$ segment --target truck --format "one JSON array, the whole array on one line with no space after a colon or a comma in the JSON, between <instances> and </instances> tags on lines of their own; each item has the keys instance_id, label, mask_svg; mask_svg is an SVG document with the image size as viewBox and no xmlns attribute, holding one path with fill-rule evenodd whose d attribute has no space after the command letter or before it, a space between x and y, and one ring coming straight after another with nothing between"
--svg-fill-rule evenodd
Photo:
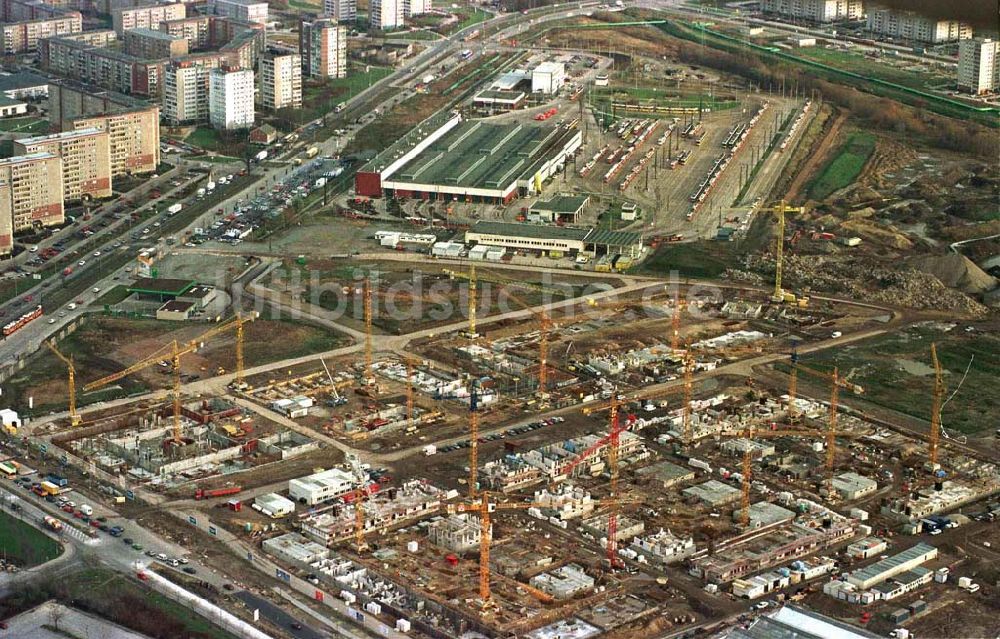
<instances>
[{"instance_id":1,"label":"truck","mask_svg":"<svg viewBox=\"0 0 1000 639\"><path fill-rule=\"evenodd\" d=\"M50 495L54 496L59 494L61 491L60 487L53 483L49 481L43 481L41 484L41 488L45 495Z\"/></svg>"},{"instance_id":2,"label":"truck","mask_svg":"<svg viewBox=\"0 0 1000 639\"><path fill-rule=\"evenodd\" d=\"M62 522L50 516L46 516L42 519L47 527L56 532L60 532L63 528Z\"/></svg>"},{"instance_id":3,"label":"truck","mask_svg":"<svg viewBox=\"0 0 1000 639\"><path fill-rule=\"evenodd\" d=\"M263 161L264 160L268 157L268 151L264 150L259 152L254 156L254 161L259 162Z\"/></svg>"},{"instance_id":4,"label":"truck","mask_svg":"<svg viewBox=\"0 0 1000 639\"><path fill-rule=\"evenodd\" d=\"M326 185L327 180L325 177L320 177L315 181L314 188L319 189L317 188L321 188Z\"/></svg>"},{"instance_id":5,"label":"truck","mask_svg":"<svg viewBox=\"0 0 1000 639\"><path fill-rule=\"evenodd\" d=\"M197 488L193 496L195 500L209 499L211 498L232 495L239 493L242 489L241 485L216 489L207 489Z\"/></svg>"},{"instance_id":6,"label":"truck","mask_svg":"<svg viewBox=\"0 0 1000 639\"><path fill-rule=\"evenodd\" d=\"M425 456L431 456L436 454L437 450L436 445L432 444L424 446L423 452Z\"/></svg>"},{"instance_id":7,"label":"truck","mask_svg":"<svg viewBox=\"0 0 1000 639\"><path fill-rule=\"evenodd\" d=\"M172 205L167 209L168 214L172 216L178 213L182 210L183 206L181 203L176 203Z\"/></svg>"},{"instance_id":8,"label":"truck","mask_svg":"<svg viewBox=\"0 0 1000 639\"><path fill-rule=\"evenodd\" d=\"M307 148L304 154L306 158L313 158L317 156L319 152L318 148L314 146Z\"/></svg>"},{"instance_id":9,"label":"truck","mask_svg":"<svg viewBox=\"0 0 1000 639\"><path fill-rule=\"evenodd\" d=\"M90 505L82 504L79 509L81 513L89 517L93 515L93 509Z\"/></svg>"},{"instance_id":10,"label":"truck","mask_svg":"<svg viewBox=\"0 0 1000 639\"><path fill-rule=\"evenodd\" d=\"M334 109L335 113L339 113L343 111L346 107L346 102L341 102Z\"/></svg>"}]
</instances>

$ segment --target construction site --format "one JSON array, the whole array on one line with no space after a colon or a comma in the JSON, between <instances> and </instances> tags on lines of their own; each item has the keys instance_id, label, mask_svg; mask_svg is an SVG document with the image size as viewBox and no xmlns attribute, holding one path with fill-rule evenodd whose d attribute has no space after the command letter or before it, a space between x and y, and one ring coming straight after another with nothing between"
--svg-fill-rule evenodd
<instances>
[{"instance_id":1,"label":"construction site","mask_svg":"<svg viewBox=\"0 0 1000 639\"><path fill-rule=\"evenodd\" d=\"M525 28L459 53L462 94L415 118L402 97L376 116L385 135L404 114L411 125L379 150L366 147L366 113L324 159L347 171L328 204L229 246L186 244L155 264L179 279L145 277L122 289L120 299L45 341L37 361L6 380L28 419L4 421L4 432L43 459L85 468L80 498L96 485L98 498L204 554L238 594L249 612L257 594L288 588L293 609L340 616L387 637L573 639L707 636L725 627L747 629L770 609L803 607L877 636L952 635L959 608L971 636L988 636L995 628L1000 467L996 452L996 278L994 224L973 225L998 185L994 173L949 151L903 152L889 130L844 124L857 116L800 77L794 85L762 68L745 77L714 61L708 29L619 5ZM455 55L443 42L432 67L396 78L394 87L443 87ZM229 266L217 289L194 281L217 257Z\"/></svg>"}]
</instances>

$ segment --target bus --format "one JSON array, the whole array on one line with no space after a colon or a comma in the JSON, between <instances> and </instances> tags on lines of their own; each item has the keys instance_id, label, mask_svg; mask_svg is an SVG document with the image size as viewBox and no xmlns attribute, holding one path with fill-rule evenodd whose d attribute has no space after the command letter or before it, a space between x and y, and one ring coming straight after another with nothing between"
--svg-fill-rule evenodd
<instances>
[{"instance_id":1,"label":"bus","mask_svg":"<svg viewBox=\"0 0 1000 639\"><path fill-rule=\"evenodd\" d=\"M13 480L17 477L18 469L16 463L9 461L4 462L0 462L0 475L4 476L6 479Z\"/></svg>"}]
</instances>

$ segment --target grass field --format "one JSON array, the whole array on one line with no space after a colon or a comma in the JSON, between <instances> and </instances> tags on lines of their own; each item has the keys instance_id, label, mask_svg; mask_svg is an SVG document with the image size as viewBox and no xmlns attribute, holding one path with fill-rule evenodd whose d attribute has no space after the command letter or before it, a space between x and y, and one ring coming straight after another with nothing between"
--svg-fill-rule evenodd
<instances>
[{"instance_id":1,"label":"grass field","mask_svg":"<svg viewBox=\"0 0 1000 639\"><path fill-rule=\"evenodd\" d=\"M930 349L932 343L936 343L938 356L944 371L943 377L947 397L958 389L958 393L943 407L942 424L945 429L970 435L984 433L1000 424L1000 390L995 383L1000 371L1000 336L983 332L965 333L960 326L946 332L932 326L923 326L855 345L851 345L809 356L806 365L822 370L831 370L836 365L842 375L865 388L864 398L876 404L929 421L930 417L934 379ZM968 376L958 388L968 366Z\"/></svg>"},{"instance_id":2,"label":"grass field","mask_svg":"<svg viewBox=\"0 0 1000 639\"><path fill-rule=\"evenodd\" d=\"M819 201L824 200L834 192L849 185L858 177L874 150L876 139L872 134L857 132L851 134L840 148L837 153L824 167L822 171L811 184L809 190L809 198Z\"/></svg>"},{"instance_id":3,"label":"grass field","mask_svg":"<svg viewBox=\"0 0 1000 639\"><path fill-rule=\"evenodd\" d=\"M824 47L806 47L795 50L800 57L823 63L835 67L877 78L902 85L922 90L952 79L943 75L909 68L900 68L898 59L888 57L884 59L868 57L860 53L838 49L828 49Z\"/></svg>"},{"instance_id":4,"label":"grass field","mask_svg":"<svg viewBox=\"0 0 1000 639\"><path fill-rule=\"evenodd\" d=\"M16 118L0 120L0 131L7 132L14 132L28 134L39 134L47 132L49 127L47 119L30 116Z\"/></svg>"},{"instance_id":5,"label":"grass field","mask_svg":"<svg viewBox=\"0 0 1000 639\"><path fill-rule=\"evenodd\" d=\"M185 138L185 142L194 146L211 151L218 151L222 142L218 131L208 126L198 127Z\"/></svg>"},{"instance_id":6,"label":"grass field","mask_svg":"<svg viewBox=\"0 0 1000 639\"><path fill-rule=\"evenodd\" d=\"M188 639L233 639L232 635L215 626L189 609L118 574L105 569L87 569L74 574L65 580L67 597L80 607L127 627L156 638L181 637Z\"/></svg>"},{"instance_id":7,"label":"grass field","mask_svg":"<svg viewBox=\"0 0 1000 639\"><path fill-rule=\"evenodd\" d=\"M351 98L392 73L392 68L353 64L349 67L347 77L329 80L321 83L306 83L303 88L303 98L302 121L307 122L332 112L338 104Z\"/></svg>"},{"instance_id":8,"label":"grass field","mask_svg":"<svg viewBox=\"0 0 1000 639\"><path fill-rule=\"evenodd\" d=\"M675 271L680 277L711 279L720 276L731 262L730 256L731 244L722 242L699 242L695 243L664 244L639 267L639 274L662 276L668 276Z\"/></svg>"},{"instance_id":9,"label":"grass field","mask_svg":"<svg viewBox=\"0 0 1000 639\"><path fill-rule=\"evenodd\" d=\"M27 568L45 563L59 556L62 552L62 546L57 542L33 526L20 520L15 517L4 512L0 512L0 549L5 559L21 568Z\"/></svg>"}]
</instances>

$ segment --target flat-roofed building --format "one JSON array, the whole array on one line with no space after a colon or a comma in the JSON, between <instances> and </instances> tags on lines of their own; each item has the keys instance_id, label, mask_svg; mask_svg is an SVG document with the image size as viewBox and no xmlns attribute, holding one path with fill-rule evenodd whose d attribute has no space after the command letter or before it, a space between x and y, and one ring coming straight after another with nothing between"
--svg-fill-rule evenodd
<instances>
[{"instance_id":1,"label":"flat-roofed building","mask_svg":"<svg viewBox=\"0 0 1000 639\"><path fill-rule=\"evenodd\" d=\"M868 31L877 37L933 44L963 40L972 37L972 29L969 24L956 20L935 19L913 12L891 9L873 8L866 13Z\"/></svg>"},{"instance_id":2,"label":"flat-roofed building","mask_svg":"<svg viewBox=\"0 0 1000 639\"><path fill-rule=\"evenodd\" d=\"M356 0L324 0L323 4L324 10L324 15L340 23L353 25L356 21L357 17L357 4Z\"/></svg>"},{"instance_id":3,"label":"flat-roofed building","mask_svg":"<svg viewBox=\"0 0 1000 639\"><path fill-rule=\"evenodd\" d=\"M247 129L253 126L255 114L254 109L254 72L246 69L215 68L210 70L209 81L209 118L213 127L224 130Z\"/></svg>"},{"instance_id":4,"label":"flat-roofed building","mask_svg":"<svg viewBox=\"0 0 1000 639\"><path fill-rule=\"evenodd\" d=\"M761 9L765 14L774 15L789 19L820 23L850 20L860 20L863 16L863 5L862 0L762 0Z\"/></svg>"},{"instance_id":5,"label":"flat-roofed building","mask_svg":"<svg viewBox=\"0 0 1000 639\"><path fill-rule=\"evenodd\" d=\"M0 254L10 254L13 246L13 233L38 227L58 225L64 223L64 207L61 160L57 155L49 152L41 152L0 159Z\"/></svg>"},{"instance_id":6,"label":"flat-roofed building","mask_svg":"<svg viewBox=\"0 0 1000 639\"><path fill-rule=\"evenodd\" d=\"M318 19L309 21L304 20L300 22L300 50L303 72L307 77L328 78L346 78L347 68L347 28L330 19Z\"/></svg>"},{"instance_id":7,"label":"flat-roofed building","mask_svg":"<svg viewBox=\"0 0 1000 639\"><path fill-rule=\"evenodd\" d=\"M46 38L79 33L82 31L82 15L75 11L69 11L62 15L25 21L0 23L0 36L2 40L4 53L10 55L33 52L37 50L39 41Z\"/></svg>"},{"instance_id":8,"label":"flat-roofed building","mask_svg":"<svg viewBox=\"0 0 1000 639\"><path fill-rule=\"evenodd\" d=\"M1000 41L987 38L975 38L961 41L959 47L958 86L960 90L975 94L991 93L1000 90Z\"/></svg>"},{"instance_id":9,"label":"flat-roofed building","mask_svg":"<svg viewBox=\"0 0 1000 639\"><path fill-rule=\"evenodd\" d=\"M116 110L105 113L92 115L75 119L72 124L74 129L96 128L108 133L111 158L111 173L113 177L154 172L160 163L159 108L156 104L143 107Z\"/></svg>"},{"instance_id":10,"label":"flat-roofed building","mask_svg":"<svg viewBox=\"0 0 1000 639\"><path fill-rule=\"evenodd\" d=\"M204 123L208 121L210 113L209 90L209 76L212 68L192 61L176 61L165 67L163 112L165 120L172 125L182 125Z\"/></svg>"},{"instance_id":11,"label":"flat-roofed building","mask_svg":"<svg viewBox=\"0 0 1000 639\"><path fill-rule=\"evenodd\" d=\"M112 196L112 181L109 137L108 133L95 127L87 127L82 129L22 139L14 141L14 153L20 155L45 152L57 155L61 160L64 201L69 202L90 198L103 198Z\"/></svg>"},{"instance_id":12,"label":"flat-roofed building","mask_svg":"<svg viewBox=\"0 0 1000 639\"><path fill-rule=\"evenodd\" d=\"M187 39L181 36L173 35L157 29L145 28L130 29L124 33L124 49L126 53L142 58L173 58L189 54L189 44Z\"/></svg>"},{"instance_id":13,"label":"flat-roofed building","mask_svg":"<svg viewBox=\"0 0 1000 639\"><path fill-rule=\"evenodd\" d=\"M842 499L849 500L858 499L875 492L877 489L877 482L853 472L847 472L833 478L832 483L832 487Z\"/></svg>"},{"instance_id":14,"label":"flat-roofed building","mask_svg":"<svg viewBox=\"0 0 1000 639\"><path fill-rule=\"evenodd\" d=\"M261 24L266 24L268 20L268 3L254 0L209 0L207 6L210 13L217 15L226 16L240 21Z\"/></svg>"},{"instance_id":15,"label":"flat-roofed building","mask_svg":"<svg viewBox=\"0 0 1000 639\"><path fill-rule=\"evenodd\" d=\"M866 590L890 578L915 568L926 562L936 558L938 554L937 548L924 543L919 543L897 554L855 571L847 575L846 581L859 589Z\"/></svg>"},{"instance_id":16,"label":"flat-roofed building","mask_svg":"<svg viewBox=\"0 0 1000 639\"><path fill-rule=\"evenodd\" d=\"M159 4L130 8L124 8L116 10L112 13L113 29L122 37L127 30L145 28L157 29L161 22L186 18L186 5L179 2L168 4Z\"/></svg>"},{"instance_id":17,"label":"flat-roofed building","mask_svg":"<svg viewBox=\"0 0 1000 639\"><path fill-rule=\"evenodd\" d=\"M301 56L297 53L275 50L271 50L264 53L260 68L260 103L263 108L274 111L285 108L302 108L302 77Z\"/></svg>"},{"instance_id":18,"label":"flat-roofed building","mask_svg":"<svg viewBox=\"0 0 1000 639\"><path fill-rule=\"evenodd\" d=\"M333 468L304 477L290 480L288 487L290 498L302 504L310 506L342 496L353 490L355 482L352 474L339 468Z\"/></svg>"}]
</instances>

